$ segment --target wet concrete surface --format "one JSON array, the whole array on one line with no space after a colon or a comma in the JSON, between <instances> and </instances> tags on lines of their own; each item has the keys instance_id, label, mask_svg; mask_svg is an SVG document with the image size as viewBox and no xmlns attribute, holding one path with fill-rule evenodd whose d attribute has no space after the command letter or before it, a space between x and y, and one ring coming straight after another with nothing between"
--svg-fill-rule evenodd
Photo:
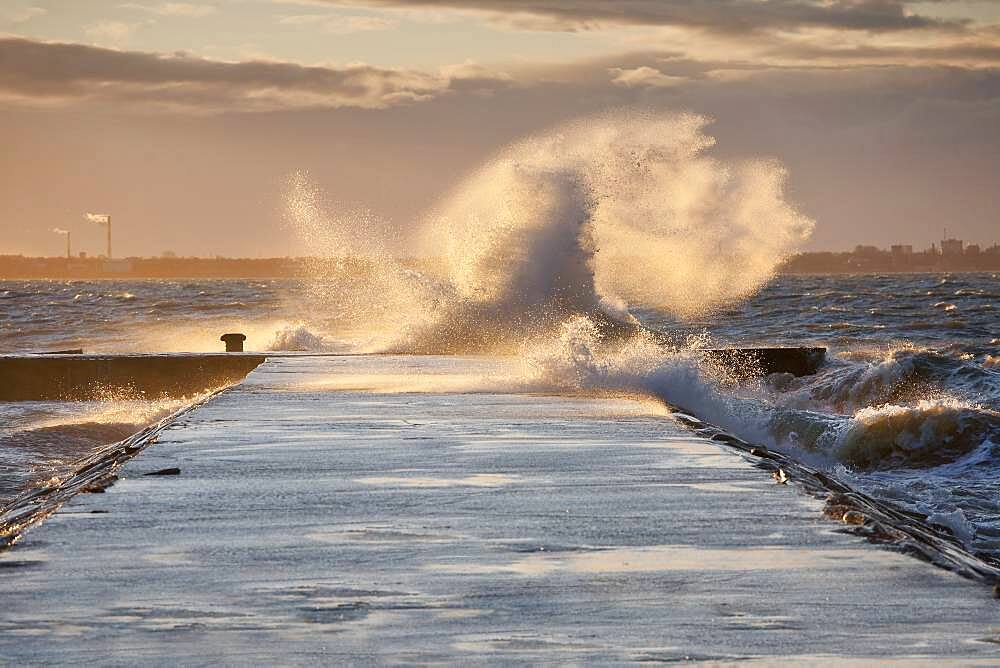
<instances>
[{"instance_id":1,"label":"wet concrete surface","mask_svg":"<svg viewBox=\"0 0 1000 668\"><path fill-rule=\"evenodd\" d=\"M1000 604L987 587L846 534L821 514L822 503L772 479L720 445L695 437L654 404L642 400L525 395L476 381L495 370L486 361L455 358L377 357L292 357L269 360L238 385L180 418L119 472L119 480L99 494L80 494L0 557L0 655L5 663L303 664L338 661L387 663L728 661L785 659L989 663L1000 662ZM176 467L176 475L144 475Z\"/></svg>"}]
</instances>

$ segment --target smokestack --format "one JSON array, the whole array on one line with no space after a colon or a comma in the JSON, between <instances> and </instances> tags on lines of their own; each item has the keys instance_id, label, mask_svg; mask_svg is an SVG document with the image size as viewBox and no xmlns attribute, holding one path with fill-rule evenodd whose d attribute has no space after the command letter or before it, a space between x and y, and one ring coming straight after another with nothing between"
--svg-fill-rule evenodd
<instances>
[{"instance_id":1,"label":"smokestack","mask_svg":"<svg viewBox=\"0 0 1000 668\"><path fill-rule=\"evenodd\" d=\"M107 253L106 257L110 260L112 256L111 229L111 214L102 214L86 213L85 217L88 221L103 225L105 225L107 229Z\"/></svg>"},{"instance_id":2,"label":"smokestack","mask_svg":"<svg viewBox=\"0 0 1000 668\"><path fill-rule=\"evenodd\" d=\"M67 259L71 259L71 235L70 231L58 228L54 228L52 231L58 234L66 236L66 255Z\"/></svg>"}]
</instances>

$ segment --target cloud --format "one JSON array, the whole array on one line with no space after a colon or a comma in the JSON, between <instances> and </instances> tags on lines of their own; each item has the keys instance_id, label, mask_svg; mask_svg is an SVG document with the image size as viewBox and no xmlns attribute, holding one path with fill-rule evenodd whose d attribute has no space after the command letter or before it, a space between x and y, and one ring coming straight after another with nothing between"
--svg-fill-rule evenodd
<instances>
[{"instance_id":1,"label":"cloud","mask_svg":"<svg viewBox=\"0 0 1000 668\"><path fill-rule=\"evenodd\" d=\"M396 26L399 22L388 18L372 16L351 16L312 14L283 16L279 19L278 24L298 26L315 26L327 33L339 35L363 32L380 31L390 29Z\"/></svg>"},{"instance_id":2,"label":"cloud","mask_svg":"<svg viewBox=\"0 0 1000 668\"><path fill-rule=\"evenodd\" d=\"M196 113L272 111L294 109L328 109L346 107L378 109L417 102L452 93L508 86L505 75L492 76L484 69L462 68L437 72L382 68L361 64L338 66L307 66L286 62L258 60L230 62L187 56L116 50L77 44L42 42L21 38L0 38L0 99L24 106L62 106L92 103L118 108Z\"/></svg>"},{"instance_id":3,"label":"cloud","mask_svg":"<svg viewBox=\"0 0 1000 668\"><path fill-rule=\"evenodd\" d=\"M923 43L883 45L875 43L831 44L821 39L804 42L775 41L762 56L763 60L833 65L838 66L883 64L888 65L910 65L917 66L927 64L958 65L989 67L1000 65L1000 38L985 31L970 39L946 40L935 40L929 44Z\"/></svg>"},{"instance_id":4,"label":"cloud","mask_svg":"<svg viewBox=\"0 0 1000 668\"><path fill-rule=\"evenodd\" d=\"M137 3L128 3L120 5L122 8L143 11L159 16L170 16L196 18L204 17L216 13L217 7L213 5L204 3L198 4L175 2L167 2L156 5L144 5Z\"/></svg>"},{"instance_id":5,"label":"cloud","mask_svg":"<svg viewBox=\"0 0 1000 668\"><path fill-rule=\"evenodd\" d=\"M0 15L5 21L16 24L24 23L38 17L48 14L48 10L42 7L31 6L17 9L12 9Z\"/></svg>"},{"instance_id":6,"label":"cloud","mask_svg":"<svg viewBox=\"0 0 1000 668\"><path fill-rule=\"evenodd\" d=\"M676 86L688 80L684 77L673 76L666 74L655 68L646 65L630 69L617 67L609 68L609 72L614 75L611 81L616 85L628 87L665 87Z\"/></svg>"},{"instance_id":7,"label":"cloud","mask_svg":"<svg viewBox=\"0 0 1000 668\"><path fill-rule=\"evenodd\" d=\"M805 27L822 27L879 32L932 28L960 29L967 21L921 15L912 10L904 0L577 0L570 2L563 0L328 0L332 3L397 8L446 8L484 12L494 20L514 22L521 28L548 30L584 30L608 25L669 26L696 28L707 31L744 33L764 29L793 29Z\"/></svg>"},{"instance_id":8,"label":"cloud","mask_svg":"<svg viewBox=\"0 0 1000 668\"><path fill-rule=\"evenodd\" d=\"M87 24L84 28L85 34L96 40L114 43L121 43L127 40L133 32L141 24L109 20L102 20Z\"/></svg>"},{"instance_id":9,"label":"cloud","mask_svg":"<svg viewBox=\"0 0 1000 668\"><path fill-rule=\"evenodd\" d=\"M694 60L724 60L772 65L937 64L972 66L995 66L1000 48L1000 13L970 13L962 2L947 0L912 2L908 0L574 0L340 0L308 0L313 4L324 3L328 6L352 5L413 15L450 13L454 18L476 15L497 25L516 30L593 31L632 27L631 31L620 30L614 34L627 51L630 45L648 52L659 48L682 53ZM640 72L630 75L622 73L618 85L625 86L651 72ZM660 78L659 83L667 86L668 80Z\"/></svg>"},{"instance_id":10,"label":"cloud","mask_svg":"<svg viewBox=\"0 0 1000 668\"><path fill-rule=\"evenodd\" d=\"M327 0L271 0L272 4L320 7L329 7L331 3Z\"/></svg>"},{"instance_id":11,"label":"cloud","mask_svg":"<svg viewBox=\"0 0 1000 668\"><path fill-rule=\"evenodd\" d=\"M693 58L681 52L651 51L559 64L506 64L506 71L469 62L429 71L358 64L309 66L260 58L231 62L181 54L162 54L41 41L17 37L0 37L0 105L27 108L79 107L162 113L205 114L341 108L384 109L451 96L488 97L507 89L541 90L554 86L568 95L589 95L612 104L645 101L659 93L680 99L690 90L760 79L762 73L800 72L799 85L807 84L812 73L891 66L898 77L907 71L905 64L915 63L929 71L928 64L981 68L995 73L1000 57L1000 45L963 41L920 47L886 47L864 44L822 46L816 41L759 40L759 57ZM107 36L127 37L128 31L108 31ZM839 79L833 75L821 77L830 86Z\"/></svg>"}]
</instances>

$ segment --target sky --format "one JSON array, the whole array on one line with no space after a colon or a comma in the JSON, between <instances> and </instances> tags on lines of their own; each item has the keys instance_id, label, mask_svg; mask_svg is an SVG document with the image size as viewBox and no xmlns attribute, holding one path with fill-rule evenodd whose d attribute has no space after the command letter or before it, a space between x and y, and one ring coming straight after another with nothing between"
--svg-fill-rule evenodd
<instances>
[{"instance_id":1,"label":"sky","mask_svg":"<svg viewBox=\"0 0 1000 668\"><path fill-rule=\"evenodd\" d=\"M116 255L284 256L309 253L309 245L283 225L281 195L290 173L307 171L332 211L366 209L385 224L405 252L407 229L469 172L511 141L579 116L631 107L667 112L693 111L714 119L707 132L719 139L711 154L724 158L774 157L788 167L787 197L817 224L807 250L842 250L859 244L928 246L946 234L989 245L1000 240L1000 0L330 0L216 0L205 2L94 0L2 0L0 6L0 253L57 255L65 242L52 228L70 229L77 250L100 253L104 229L82 218L90 210L114 215Z\"/></svg>"}]
</instances>

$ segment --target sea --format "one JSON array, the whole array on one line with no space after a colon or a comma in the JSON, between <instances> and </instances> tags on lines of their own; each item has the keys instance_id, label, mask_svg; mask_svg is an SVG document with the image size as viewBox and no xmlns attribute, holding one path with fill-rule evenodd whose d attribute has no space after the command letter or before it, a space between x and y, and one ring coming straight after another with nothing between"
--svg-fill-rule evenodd
<instances>
[{"instance_id":1,"label":"sea","mask_svg":"<svg viewBox=\"0 0 1000 668\"><path fill-rule=\"evenodd\" d=\"M430 209L404 221L387 221L332 201L307 173L291 173L279 200L287 232L316 259L298 280L0 281L0 353L26 353L78 348L91 352L219 351L221 333L243 332L248 350L479 355L503 360L505 378L482 378L462 391L511 391L631 395L667 404L750 442L767 446L877 499L921 514L953 534L973 553L1000 558L1000 282L996 273L953 273L800 276L779 274L781 262L803 247L819 225L784 196L787 171L771 158L722 159L714 156L709 119L698 114L615 111L567 123L508 146L461 180ZM161 400L112 394L91 402L12 403L0 406L0 500L40 480L63 475L83 455L174 412L193 398ZM719 346L822 346L829 349L825 365L813 376L759 375L750 367L723 366L706 351Z\"/></svg>"},{"instance_id":2,"label":"sea","mask_svg":"<svg viewBox=\"0 0 1000 668\"><path fill-rule=\"evenodd\" d=\"M529 341L510 355L524 357L533 371L524 377L525 389L549 391L629 390L653 396L744 438L777 449L879 499L925 514L935 523L948 527L974 552L1000 558L1000 275L991 273L777 276L748 298L699 319L645 307L631 312L645 328L678 345L653 353L649 343L581 357L580 349L595 332L565 323L550 342ZM0 353L28 353L77 348L90 352L219 351L219 334L233 330L248 333L247 349L346 352L359 349L358 338L337 337L342 332L356 333L356 324L302 312L317 287L312 281L256 280L0 281ZM110 395L90 402L0 402L0 504L33 484L71 472L74 461L174 412L196 398L160 399ZM778 373L761 379L722 377L697 355L702 348L751 345L828 347L828 359L816 375L797 378Z\"/></svg>"}]
</instances>

